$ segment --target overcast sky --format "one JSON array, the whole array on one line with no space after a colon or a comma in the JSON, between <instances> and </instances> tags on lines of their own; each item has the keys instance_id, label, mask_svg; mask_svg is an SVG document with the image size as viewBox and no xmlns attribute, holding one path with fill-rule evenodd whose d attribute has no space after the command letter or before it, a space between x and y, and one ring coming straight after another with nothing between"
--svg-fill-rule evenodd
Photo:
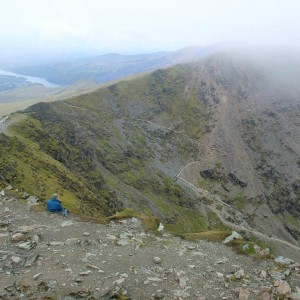
<instances>
[{"instance_id":1,"label":"overcast sky","mask_svg":"<svg viewBox=\"0 0 300 300\"><path fill-rule=\"evenodd\" d=\"M268 44L293 44L300 45L300 0L157 0L0 0L0 45L3 59L17 59L24 55L33 54L36 58L56 55L101 54L109 52L126 53L142 53L163 50L175 50L192 45L205 46L214 43L232 41L241 41Z\"/></svg>"}]
</instances>

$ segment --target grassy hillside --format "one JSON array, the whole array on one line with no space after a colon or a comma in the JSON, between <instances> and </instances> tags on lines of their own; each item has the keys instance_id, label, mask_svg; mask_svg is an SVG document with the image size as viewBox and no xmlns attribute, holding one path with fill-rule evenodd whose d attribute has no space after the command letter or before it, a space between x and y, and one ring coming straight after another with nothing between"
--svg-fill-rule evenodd
<instances>
[{"instance_id":1,"label":"grassy hillside","mask_svg":"<svg viewBox=\"0 0 300 300\"><path fill-rule=\"evenodd\" d=\"M199 231L208 227L209 223L198 205L197 200L174 181L175 176L188 159L196 159L198 151L195 145L201 138L210 117L209 111L193 86L186 93L186 87L189 81L189 66L179 66L172 69L157 71L150 75L131 81L125 81L67 101L37 104L29 108L21 119L13 122L9 129L9 137L2 135L7 145L10 156L4 159L2 154L3 166L8 165L12 173L5 173L5 168L1 169L2 183L11 183L21 191L25 190L39 196L43 201L55 190L63 194L71 210L80 213L107 216L121 210L125 207L131 207L149 215L155 214L172 230L178 233ZM25 149L18 153L17 147ZM13 165L14 156L18 164Z\"/></svg>"}]
</instances>

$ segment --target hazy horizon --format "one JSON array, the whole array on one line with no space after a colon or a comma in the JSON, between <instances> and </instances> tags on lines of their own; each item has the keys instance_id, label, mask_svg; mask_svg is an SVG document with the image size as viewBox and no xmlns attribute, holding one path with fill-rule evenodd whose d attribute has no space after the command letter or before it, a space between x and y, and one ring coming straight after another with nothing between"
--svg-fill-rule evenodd
<instances>
[{"instance_id":1,"label":"hazy horizon","mask_svg":"<svg viewBox=\"0 0 300 300\"><path fill-rule=\"evenodd\" d=\"M17 0L12 0L1 4L0 19L0 44L2 51L0 59L0 66L57 60L63 60L108 53L132 54L162 51L174 51L189 46L196 45L201 47L224 42L242 42L254 44L285 45L295 45L300 46L300 20L297 15L300 10L300 2L292 0L284 2L276 0L255 1L246 1L188 0L184 1L156 0L133 0L121 1L91 0L87 1L81 0L46 0L42 1L32 0L23 1Z\"/></svg>"}]
</instances>

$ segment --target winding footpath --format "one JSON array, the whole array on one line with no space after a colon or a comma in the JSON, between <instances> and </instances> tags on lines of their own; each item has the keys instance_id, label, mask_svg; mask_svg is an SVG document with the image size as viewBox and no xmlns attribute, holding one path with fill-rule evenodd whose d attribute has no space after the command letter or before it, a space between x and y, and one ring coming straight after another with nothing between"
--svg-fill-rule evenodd
<instances>
[{"instance_id":1,"label":"winding footpath","mask_svg":"<svg viewBox=\"0 0 300 300\"><path fill-rule=\"evenodd\" d=\"M183 170L196 163L199 163L199 161L193 161L184 166L176 175L176 180L179 180L187 186L197 194L205 197L213 201L213 202L217 202L241 216L243 216L242 213L220 199L217 195L213 195L209 192L201 188L195 186L195 185L181 177ZM243 226L232 223L227 221L221 216L220 212L212 207L209 208L215 212L223 223L227 226L235 230L244 231L250 233L256 237L265 239L269 241L283 244L298 251L300 247L297 246L287 241L276 238L270 237L262 233L257 231L252 228L247 224L248 228ZM195 142L192 138L185 134L175 130L171 128L165 127L146 120L140 119L136 119L137 121L141 121L155 127L174 132L182 135L186 137L200 148L201 144L197 142ZM223 151L219 150L214 147L208 145L205 146L217 151L222 155L227 155Z\"/></svg>"},{"instance_id":2,"label":"winding footpath","mask_svg":"<svg viewBox=\"0 0 300 300\"><path fill-rule=\"evenodd\" d=\"M3 118L0 120L0 133L4 133L6 129L5 121L7 120L9 116L7 116Z\"/></svg>"},{"instance_id":3,"label":"winding footpath","mask_svg":"<svg viewBox=\"0 0 300 300\"><path fill-rule=\"evenodd\" d=\"M255 230L248 225L250 227L248 228L241 225L235 224L227 221L223 218L218 210L212 207L210 207L211 210L217 214L220 219L224 224L225 225L235 230L248 232L249 233L253 234L255 237L262 238L271 242L280 243L285 245L295 250L300 251L300 247L297 246L291 243L281 239L277 238L270 237L262 233ZM216 195L211 195L211 193L206 190L197 187L191 183L180 177L180 171L176 177L176 178L180 180L190 187L193 191L197 193L198 195L203 196L211 200L216 201L221 204L242 215L241 213L228 204L224 202Z\"/></svg>"}]
</instances>

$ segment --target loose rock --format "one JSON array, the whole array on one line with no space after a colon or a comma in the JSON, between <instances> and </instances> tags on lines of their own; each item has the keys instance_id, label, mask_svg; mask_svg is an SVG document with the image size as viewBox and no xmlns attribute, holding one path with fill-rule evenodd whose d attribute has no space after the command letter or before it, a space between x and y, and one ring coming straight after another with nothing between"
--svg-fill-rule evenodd
<instances>
[{"instance_id":1,"label":"loose rock","mask_svg":"<svg viewBox=\"0 0 300 300\"><path fill-rule=\"evenodd\" d=\"M250 291L246 289L242 288L241 288L239 292L239 300L248 300L250 295Z\"/></svg>"},{"instance_id":2,"label":"loose rock","mask_svg":"<svg viewBox=\"0 0 300 300\"><path fill-rule=\"evenodd\" d=\"M14 234L13 234L11 238L12 243L13 242L16 242L25 241L27 238L25 234L19 232Z\"/></svg>"},{"instance_id":3,"label":"loose rock","mask_svg":"<svg viewBox=\"0 0 300 300\"><path fill-rule=\"evenodd\" d=\"M160 264L161 263L161 259L158 257L154 257L153 260L155 264Z\"/></svg>"},{"instance_id":4,"label":"loose rock","mask_svg":"<svg viewBox=\"0 0 300 300\"><path fill-rule=\"evenodd\" d=\"M231 235L226 238L225 239L223 242L225 244L226 244L236 239L240 239L242 240L243 238L240 234L235 231L233 231Z\"/></svg>"},{"instance_id":5,"label":"loose rock","mask_svg":"<svg viewBox=\"0 0 300 300\"><path fill-rule=\"evenodd\" d=\"M279 295L286 295L291 292L291 290L290 286L287 281L281 280L277 281L279 282L274 283L274 286L276 286L276 290Z\"/></svg>"}]
</instances>

